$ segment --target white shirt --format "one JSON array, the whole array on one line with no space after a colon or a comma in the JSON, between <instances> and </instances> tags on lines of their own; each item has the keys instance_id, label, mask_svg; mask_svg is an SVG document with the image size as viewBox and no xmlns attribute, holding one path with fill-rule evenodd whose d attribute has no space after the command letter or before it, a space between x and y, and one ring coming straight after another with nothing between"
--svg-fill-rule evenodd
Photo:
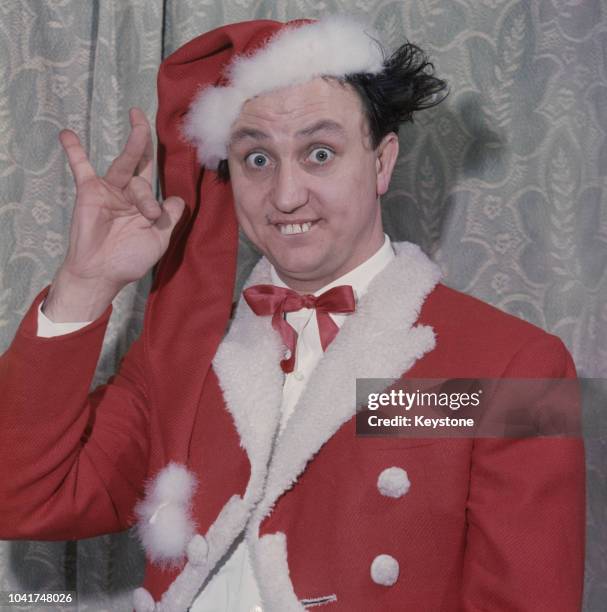
<instances>
[{"instance_id":1,"label":"white shirt","mask_svg":"<svg viewBox=\"0 0 607 612\"><path fill-rule=\"evenodd\" d=\"M323 354L315 309L305 308L295 312L287 313L286 320L294 328L298 335L296 349L296 357L294 371L286 375L283 390L282 415L280 432L282 432L312 372ZM332 288L341 285L351 285L354 291L356 302L365 293L371 280L394 258L394 252L388 236L386 234L384 243L375 254L354 269L331 282L313 293L315 297ZM272 265L271 270L272 284L283 287L288 287L280 278ZM340 329L349 314L329 314Z\"/></svg>"},{"instance_id":2,"label":"white shirt","mask_svg":"<svg viewBox=\"0 0 607 612\"><path fill-rule=\"evenodd\" d=\"M232 554L213 576L205 588L194 601L190 608L191 612L262 612L261 599L250 561L249 551L242 533L239 542ZM286 320L298 334L295 365L294 371L285 376L281 409L280 434L283 431L312 372L323 355L315 309L304 309L286 314ZM366 291L370 282L394 257L394 252L388 237L385 235L384 243L377 252L356 268L313 293L317 296L338 285L351 285L357 301ZM39 308L38 325L38 336L51 337L75 331L90 323L52 323ZM329 314L340 328L350 314ZM271 266L271 282L278 286L287 287Z\"/></svg>"},{"instance_id":3,"label":"white shirt","mask_svg":"<svg viewBox=\"0 0 607 612\"><path fill-rule=\"evenodd\" d=\"M83 322L75 322L55 323L46 317L42 310L43 300L39 305L38 309L37 330L37 337L53 337L73 332L91 323L93 321Z\"/></svg>"}]
</instances>

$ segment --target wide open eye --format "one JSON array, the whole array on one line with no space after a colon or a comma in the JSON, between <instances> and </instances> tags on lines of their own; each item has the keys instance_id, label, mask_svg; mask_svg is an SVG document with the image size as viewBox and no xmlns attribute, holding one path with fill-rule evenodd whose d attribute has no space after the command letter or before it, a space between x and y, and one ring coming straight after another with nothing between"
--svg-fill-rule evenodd
<instances>
[{"instance_id":1,"label":"wide open eye","mask_svg":"<svg viewBox=\"0 0 607 612\"><path fill-rule=\"evenodd\" d=\"M259 169L266 167L269 163L270 160L266 154L259 152L253 152L246 156L245 161L247 165L252 168Z\"/></svg>"},{"instance_id":2,"label":"wide open eye","mask_svg":"<svg viewBox=\"0 0 607 612\"><path fill-rule=\"evenodd\" d=\"M315 147L309 154L308 158L311 162L316 164L321 165L325 164L333 158L335 154L332 150L326 147Z\"/></svg>"}]
</instances>

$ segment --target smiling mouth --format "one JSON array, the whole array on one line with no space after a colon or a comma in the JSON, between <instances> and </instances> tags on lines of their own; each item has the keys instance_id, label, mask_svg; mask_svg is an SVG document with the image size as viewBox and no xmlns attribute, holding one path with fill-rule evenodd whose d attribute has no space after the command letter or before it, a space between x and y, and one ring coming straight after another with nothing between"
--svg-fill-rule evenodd
<instances>
[{"instance_id":1,"label":"smiling mouth","mask_svg":"<svg viewBox=\"0 0 607 612\"><path fill-rule=\"evenodd\" d=\"M318 222L315 221L311 222L300 223L286 224L276 224L277 227L282 235L287 235L302 234L307 232Z\"/></svg>"}]
</instances>

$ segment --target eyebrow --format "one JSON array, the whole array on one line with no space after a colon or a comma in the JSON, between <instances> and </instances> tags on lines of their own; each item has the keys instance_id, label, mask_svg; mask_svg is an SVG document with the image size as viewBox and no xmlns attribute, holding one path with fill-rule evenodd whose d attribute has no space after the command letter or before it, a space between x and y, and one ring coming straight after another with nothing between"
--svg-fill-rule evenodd
<instances>
[{"instance_id":1,"label":"eyebrow","mask_svg":"<svg viewBox=\"0 0 607 612\"><path fill-rule=\"evenodd\" d=\"M337 122L329 119L323 119L295 133L297 137L306 137L311 136L321 131L325 131L332 132L341 136L345 136L345 128ZM235 131L230 140L230 144L232 145L248 138L259 140L267 140L271 137L266 133L257 129L244 127Z\"/></svg>"},{"instance_id":2,"label":"eyebrow","mask_svg":"<svg viewBox=\"0 0 607 612\"><path fill-rule=\"evenodd\" d=\"M312 125L297 132L296 136L310 136L320 131L326 131L335 133L341 135L345 135L345 129L342 125L335 121L327 119L321 120Z\"/></svg>"},{"instance_id":3,"label":"eyebrow","mask_svg":"<svg viewBox=\"0 0 607 612\"><path fill-rule=\"evenodd\" d=\"M230 144L235 144L245 139L249 138L259 140L266 140L270 137L264 132L256 129L250 128L239 128L230 138Z\"/></svg>"}]
</instances>

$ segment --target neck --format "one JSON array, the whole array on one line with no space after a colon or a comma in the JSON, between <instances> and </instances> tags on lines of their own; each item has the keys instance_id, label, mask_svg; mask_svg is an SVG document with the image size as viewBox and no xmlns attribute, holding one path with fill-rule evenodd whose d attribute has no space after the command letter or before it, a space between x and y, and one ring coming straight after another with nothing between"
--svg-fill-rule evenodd
<instances>
[{"instance_id":1,"label":"neck","mask_svg":"<svg viewBox=\"0 0 607 612\"><path fill-rule=\"evenodd\" d=\"M355 261L349 266L343 268L331 275L309 279L295 279L272 267L271 275L275 284L282 284L300 294L308 294L313 293L317 295L332 287L343 284L356 286L358 291L363 289L367 283L394 255L389 239L383 232L380 244L374 246L366 257L362 257L359 262Z\"/></svg>"},{"instance_id":2,"label":"neck","mask_svg":"<svg viewBox=\"0 0 607 612\"><path fill-rule=\"evenodd\" d=\"M292 290L300 294L310 294L315 292L352 270L358 266L352 266L350 269L336 275L330 275L326 277L312 279L308 280L304 279L296 279L284 275L277 270L277 274L282 281Z\"/></svg>"}]
</instances>

